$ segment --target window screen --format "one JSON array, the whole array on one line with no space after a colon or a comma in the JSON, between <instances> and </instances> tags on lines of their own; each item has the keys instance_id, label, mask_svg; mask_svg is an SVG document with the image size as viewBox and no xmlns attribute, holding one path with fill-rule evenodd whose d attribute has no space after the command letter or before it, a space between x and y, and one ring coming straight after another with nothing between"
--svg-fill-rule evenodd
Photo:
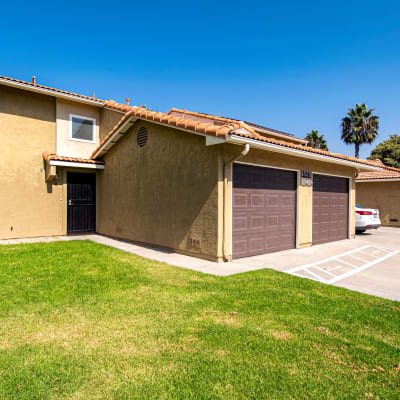
<instances>
[{"instance_id":1,"label":"window screen","mask_svg":"<svg viewBox=\"0 0 400 400\"><path fill-rule=\"evenodd\" d=\"M75 139L85 140L89 141L93 141L94 139L93 130L94 132L94 122L95 121L87 119L73 116L71 117L72 129L72 138Z\"/></svg>"}]
</instances>

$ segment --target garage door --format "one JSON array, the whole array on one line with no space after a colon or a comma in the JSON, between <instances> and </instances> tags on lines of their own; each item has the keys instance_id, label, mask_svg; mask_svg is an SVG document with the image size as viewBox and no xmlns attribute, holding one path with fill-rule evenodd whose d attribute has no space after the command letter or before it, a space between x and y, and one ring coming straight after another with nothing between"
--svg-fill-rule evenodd
<instances>
[{"instance_id":1,"label":"garage door","mask_svg":"<svg viewBox=\"0 0 400 400\"><path fill-rule=\"evenodd\" d=\"M233 258L245 257L294 248L296 233L296 199L297 177L296 172L237 164L233 165L233 199L232 234Z\"/></svg>"},{"instance_id":2,"label":"garage door","mask_svg":"<svg viewBox=\"0 0 400 400\"><path fill-rule=\"evenodd\" d=\"M349 195L348 193L349 183L347 178L341 178L337 177L313 174L313 211L312 240L313 244L317 244L346 239L348 236L348 211Z\"/></svg>"}]
</instances>

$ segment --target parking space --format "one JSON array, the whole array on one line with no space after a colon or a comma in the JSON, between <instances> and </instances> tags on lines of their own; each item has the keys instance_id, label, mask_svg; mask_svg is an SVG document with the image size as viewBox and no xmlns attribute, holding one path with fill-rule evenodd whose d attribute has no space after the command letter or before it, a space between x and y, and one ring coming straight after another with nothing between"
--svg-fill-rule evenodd
<instances>
[{"instance_id":1,"label":"parking space","mask_svg":"<svg viewBox=\"0 0 400 400\"><path fill-rule=\"evenodd\" d=\"M396 228L381 227L380 229L367 232L358 236L353 240L346 240L318 245L299 250L291 250L238 260L233 263L252 269L271 268L305 278L312 279L327 284L331 284L369 294L400 301L400 229Z\"/></svg>"},{"instance_id":2,"label":"parking space","mask_svg":"<svg viewBox=\"0 0 400 400\"><path fill-rule=\"evenodd\" d=\"M359 273L396 255L400 251L396 251L371 245L366 245L357 249L350 251L310 264L293 268L285 271L290 274L319 281L323 283L333 284L354 275Z\"/></svg>"}]
</instances>

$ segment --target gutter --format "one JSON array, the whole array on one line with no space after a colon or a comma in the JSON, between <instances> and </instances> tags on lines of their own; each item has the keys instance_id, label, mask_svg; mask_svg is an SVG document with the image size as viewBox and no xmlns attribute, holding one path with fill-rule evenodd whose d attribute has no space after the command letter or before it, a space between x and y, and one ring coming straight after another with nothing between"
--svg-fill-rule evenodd
<instances>
[{"instance_id":1,"label":"gutter","mask_svg":"<svg viewBox=\"0 0 400 400\"><path fill-rule=\"evenodd\" d=\"M251 144L251 147L266 150L287 154L294 156L305 158L314 159L322 161L328 161L334 163L353 167L369 171L379 171L383 168L347 160L337 158L327 155L318 154L291 148L280 145L275 144L266 142L262 142L258 140L246 138L233 134L227 138L227 142L229 143L241 145L246 144Z\"/></svg>"},{"instance_id":2,"label":"gutter","mask_svg":"<svg viewBox=\"0 0 400 400\"><path fill-rule=\"evenodd\" d=\"M43 88L39 86L34 86L30 84L26 84L24 83L11 81L0 77L0 84L4 84L4 85L21 89L39 93L69 100L82 103L103 107L105 102L101 100L95 100L87 99L82 97L56 91L49 89Z\"/></svg>"},{"instance_id":3,"label":"gutter","mask_svg":"<svg viewBox=\"0 0 400 400\"><path fill-rule=\"evenodd\" d=\"M356 178L356 183L361 183L378 182L400 182L400 178L382 178L380 179L363 179L357 180Z\"/></svg>"},{"instance_id":4,"label":"gutter","mask_svg":"<svg viewBox=\"0 0 400 400\"><path fill-rule=\"evenodd\" d=\"M231 255L228 250L227 245L229 241L228 235L227 222L230 220L232 224L232 218L228 215L230 210L228 206L228 199L229 201L228 194L228 168L231 167L234 162L237 161L246 155L247 155L250 150L250 144L246 143L241 153L231 159L224 162L223 167L224 180L223 201L224 206L223 215L223 257L225 261L231 261Z\"/></svg>"}]
</instances>

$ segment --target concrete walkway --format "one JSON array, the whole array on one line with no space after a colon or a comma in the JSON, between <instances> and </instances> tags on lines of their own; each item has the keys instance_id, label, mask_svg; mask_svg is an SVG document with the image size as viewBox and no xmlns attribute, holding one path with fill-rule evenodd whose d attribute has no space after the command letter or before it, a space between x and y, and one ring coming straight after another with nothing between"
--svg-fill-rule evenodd
<instances>
[{"instance_id":1,"label":"concrete walkway","mask_svg":"<svg viewBox=\"0 0 400 400\"><path fill-rule=\"evenodd\" d=\"M185 268L209 274L225 276L246 271L242 266L229 263L218 263L176 253L175 252L155 247L132 243L96 234L90 234L86 235L76 235L20 239L0 240L0 245L12 244L33 243L79 240L90 240L94 242L109 246L131 253L150 259L176 266ZM253 270L249 267L248 271Z\"/></svg>"},{"instance_id":2,"label":"concrete walkway","mask_svg":"<svg viewBox=\"0 0 400 400\"><path fill-rule=\"evenodd\" d=\"M356 240L346 240L319 245L304 249L286 251L245 258L226 263L218 263L200 259L153 247L131 243L95 234L89 235L49 237L26 239L0 240L0 244L9 244L81 240L89 240L112 247L150 259L176 266L214 275L225 276L262 269L269 268L285 272L298 274L304 277L369 294L400 301L400 229L394 228L380 228L379 230L356 236ZM352 261L347 258L347 264L354 263L354 256L361 258L356 252L365 250L369 248L374 252L371 260L378 260L370 263L366 267L360 264L358 270L354 272L343 271L343 275L328 282L327 276L339 273L338 262L346 263L346 259L342 257L348 253L353 254ZM310 269L310 264L319 268L320 274L314 269ZM335 265L325 264L329 261L334 261ZM319 275L325 279L318 279ZM387 258L384 254L390 254ZM306 275L312 272L311 276Z\"/></svg>"}]
</instances>

